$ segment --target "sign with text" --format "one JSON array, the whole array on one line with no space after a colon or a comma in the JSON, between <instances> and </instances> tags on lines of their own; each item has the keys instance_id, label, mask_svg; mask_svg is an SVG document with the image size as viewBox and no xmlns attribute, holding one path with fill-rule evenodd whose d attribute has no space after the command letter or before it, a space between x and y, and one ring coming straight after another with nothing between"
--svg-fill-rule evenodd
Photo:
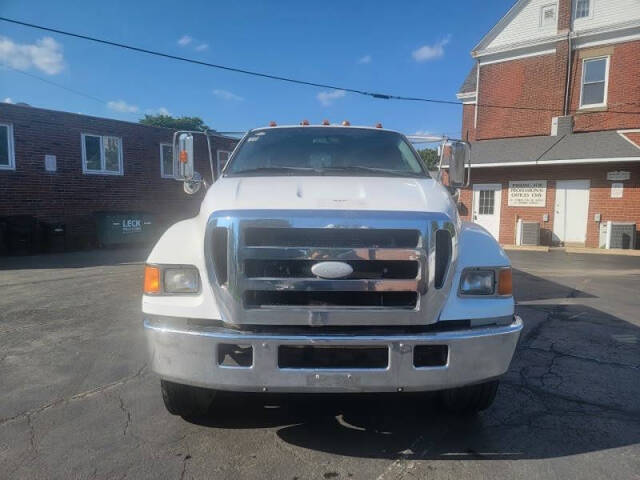
<instances>
[{"instance_id":1,"label":"sign with text","mask_svg":"<svg viewBox=\"0 0 640 480\"><path fill-rule=\"evenodd\" d=\"M622 198L623 196L623 192L624 184L622 183L612 183L611 186L611 198Z\"/></svg>"},{"instance_id":2,"label":"sign with text","mask_svg":"<svg viewBox=\"0 0 640 480\"><path fill-rule=\"evenodd\" d=\"M612 172L607 172L607 180L618 181L630 180L630 172L628 171L610 171Z\"/></svg>"},{"instance_id":3,"label":"sign with text","mask_svg":"<svg viewBox=\"0 0 640 480\"><path fill-rule=\"evenodd\" d=\"M539 207L544 207L546 203L546 198L547 180L531 180L527 181L509 181L508 206Z\"/></svg>"}]
</instances>

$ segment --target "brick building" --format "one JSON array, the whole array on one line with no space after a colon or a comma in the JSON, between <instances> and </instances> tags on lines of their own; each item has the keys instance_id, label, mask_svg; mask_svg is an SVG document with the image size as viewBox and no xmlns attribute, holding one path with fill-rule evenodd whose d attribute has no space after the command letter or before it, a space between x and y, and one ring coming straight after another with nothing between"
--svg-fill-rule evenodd
<instances>
[{"instance_id":1,"label":"brick building","mask_svg":"<svg viewBox=\"0 0 640 480\"><path fill-rule=\"evenodd\" d=\"M152 215L158 227L196 214L205 189L192 196L184 194L182 183L173 178L174 169L171 146L173 130L114 120L12 104L0 103L0 223L5 222L6 241L6 223L19 216L32 216L40 223L64 223L67 248L79 248L96 244L96 213L106 211L129 212L142 212ZM196 168L210 185L211 176L205 137L195 136L195 156ZM212 138L213 157L223 164L238 141L232 138L217 136Z\"/></svg>"},{"instance_id":2,"label":"brick building","mask_svg":"<svg viewBox=\"0 0 640 480\"><path fill-rule=\"evenodd\" d=\"M463 103L462 136L472 142L472 186L461 192L462 212L465 217L483 225L503 244L519 243L523 222L539 223L541 244L575 244L596 247L607 242L606 230L619 232L631 227L611 224L640 223L640 2L633 0L519 0L470 53L475 61L457 96ZM625 246L634 244L632 238L626 241Z\"/></svg>"}]
</instances>

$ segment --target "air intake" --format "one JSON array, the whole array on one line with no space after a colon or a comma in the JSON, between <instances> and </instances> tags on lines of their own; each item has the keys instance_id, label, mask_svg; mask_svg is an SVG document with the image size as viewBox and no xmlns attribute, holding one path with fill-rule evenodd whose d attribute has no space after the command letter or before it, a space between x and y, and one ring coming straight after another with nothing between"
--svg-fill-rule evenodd
<instances>
[{"instance_id":1,"label":"air intake","mask_svg":"<svg viewBox=\"0 0 640 480\"><path fill-rule=\"evenodd\" d=\"M448 268L451 258L452 248L451 235L448 230L438 230L436 233L436 249L435 272L435 287L439 290L444 284Z\"/></svg>"},{"instance_id":2,"label":"air intake","mask_svg":"<svg viewBox=\"0 0 640 480\"><path fill-rule=\"evenodd\" d=\"M228 249L228 230L224 227L216 227L213 232L212 238L213 246L213 254L214 268L218 284L222 285L226 283L228 279L227 253Z\"/></svg>"}]
</instances>

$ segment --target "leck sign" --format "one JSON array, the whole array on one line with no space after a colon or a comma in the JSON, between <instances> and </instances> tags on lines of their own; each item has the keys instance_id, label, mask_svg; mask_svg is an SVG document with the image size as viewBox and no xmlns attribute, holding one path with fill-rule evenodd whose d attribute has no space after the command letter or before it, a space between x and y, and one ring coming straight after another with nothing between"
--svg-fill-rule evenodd
<instances>
[{"instance_id":1,"label":"leck sign","mask_svg":"<svg viewBox=\"0 0 640 480\"><path fill-rule=\"evenodd\" d=\"M535 207L544 207L546 203L546 198L547 180L532 180L528 181L509 181L508 206Z\"/></svg>"}]
</instances>

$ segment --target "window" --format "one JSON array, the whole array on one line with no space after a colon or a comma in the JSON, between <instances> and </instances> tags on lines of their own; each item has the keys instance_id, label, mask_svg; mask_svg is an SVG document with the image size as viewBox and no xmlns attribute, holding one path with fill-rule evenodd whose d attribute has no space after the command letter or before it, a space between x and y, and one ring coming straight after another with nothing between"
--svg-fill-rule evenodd
<instances>
[{"instance_id":1,"label":"window","mask_svg":"<svg viewBox=\"0 0 640 480\"><path fill-rule=\"evenodd\" d=\"M160 144L161 176L163 178L174 178L175 176L174 172L173 153L173 148L171 144L166 144L162 143L164 144Z\"/></svg>"},{"instance_id":2,"label":"window","mask_svg":"<svg viewBox=\"0 0 640 480\"><path fill-rule=\"evenodd\" d=\"M495 191L493 190L479 190L479 203L478 214L483 215L494 215Z\"/></svg>"},{"instance_id":3,"label":"window","mask_svg":"<svg viewBox=\"0 0 640 480\"><path fill-rule=\"evenodd\" d=\"M591 13L591 0L576 0L575 19L584 18L589 17Z\"/></svg>"},{"instance_id":4,"label":"window","mask_svg":"<svg viewBox=\"0 0 640 480\"><path fill-rule=\"evenodd\" d=\"M83 173L88 174L122 175L123 171L122 148L122 143L120 138L111 136L101 136L89 134L82 134L82 147Z\"/></svg>"},{"instance_id":5,"label":"window","mask_svg":"<svg viewBox=\"0 0 640 480\"><path fill-rule=\"evenodd\" d=\"M220 175L229 158L230 154L232 153L228 151L218 150L217 153L217 165L218 167L217 174Z\"/></svg>"},{"instance_id":6,"label":"window","mask_svg":"<svg viewBox=\"0 0 640 480\"><path fill-rule=\"evenodd\" d=\"M289 128L285 127L254 130L240 143L225 168L225 176L283 175L310 176L353 176L428 177L428 173L424 170L422 160L407 143L404 137L396 132L375 129L351 127L310 126L303 128Z\"/></svg>"},{"instance_id":7,"label":"window","mask_svg":"<svg viewBox=\"0 0 640 480\"><path fill-rule=\"evenodd\" d=\"M540 27L548 27L556 25L556 7L555 3L550 5L546 5L542 7L541 6L540 23Z\"/></svg>"},{"instance_id":8,"label":"window","mask_svg":"<svg viewBox=\"0 0 640 480\"><path fill-rule=\"evenodd\" d=\"M0 170L15 170L14 144L13 133L13 128L11 124L0 123Z\"/></svg>"},{"instance_id":9,"label":"window","mask_svg":"<svg viewBox=\"0 0 640 480\"><path fill-rule=\"evenodd\" d=\"M586 59L583 62L580 108L605 106L607 102L608 72L609 68L609 57L602 57L598 58Z\"/></svg>"}]
</instances>

